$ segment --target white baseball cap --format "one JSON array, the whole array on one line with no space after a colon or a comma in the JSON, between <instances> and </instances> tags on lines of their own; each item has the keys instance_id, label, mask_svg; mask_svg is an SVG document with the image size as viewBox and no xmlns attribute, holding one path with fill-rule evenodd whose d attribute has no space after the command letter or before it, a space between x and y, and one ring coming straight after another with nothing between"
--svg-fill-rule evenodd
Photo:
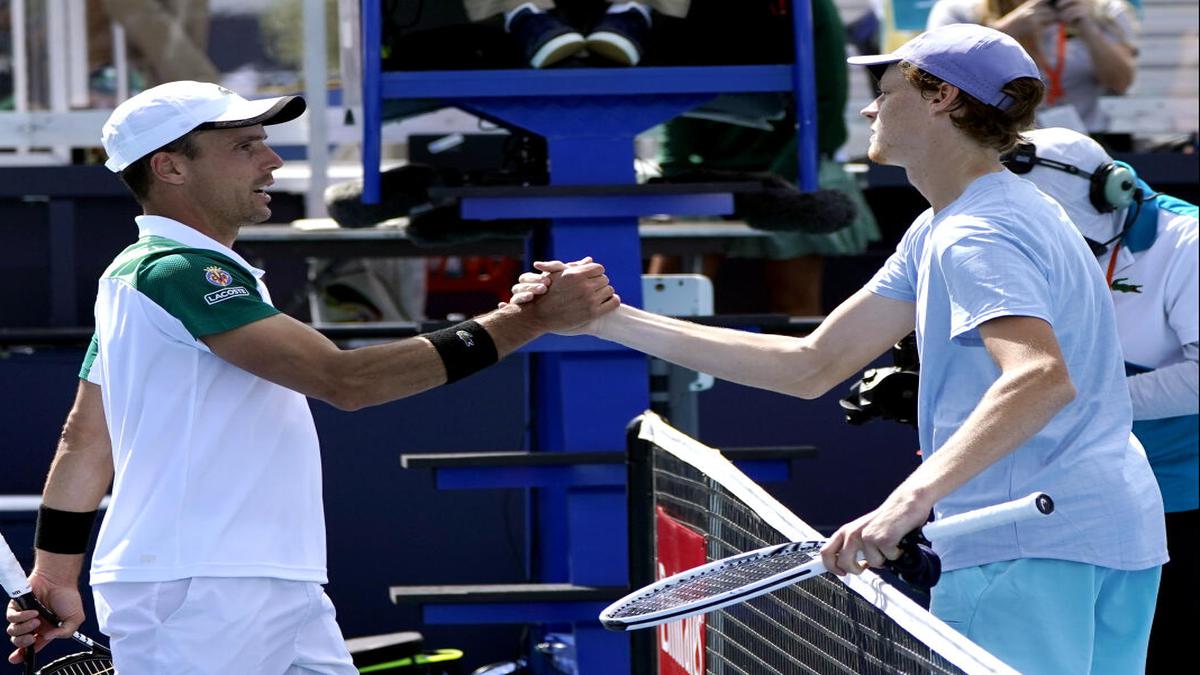
<instances>
[{"instance_id":1,"label":"white baseball cap","mask_svg":"<svg viewBox=\"0 0 1200 675\"><path fill-rule=\"evenodd\" d=\"M198 128L231 128L282 123L298 118L307 107L302 97L294 96L249 100L217 84L193 81L173 81L150 88L126 100L115 109L103 126L102 143L108 157L105 166L113 172L120 172L142 157Z\"/></svg>"},{"instance_id":2,"label":"white baseball cap","mask_svg":"<svg viewBox=\"0 0 1200 675\"><path fill-rule=\"evenodd\" d=\"M1089 197L1090 175L1104 165L1112 163L1113 159L1098 142L1083 134L1066 128L1045 128L1023 132L1023 138L1034 146L1037 157L1077 167L1081 173L1075 174L1036 164L1022 176L1031 181L1042 191L1058 202L1084 236L1100 242L1107 241L1118 234L1124 222L1124 209L1101 214L1092 204Z\"/></svg>"}]
</instances>

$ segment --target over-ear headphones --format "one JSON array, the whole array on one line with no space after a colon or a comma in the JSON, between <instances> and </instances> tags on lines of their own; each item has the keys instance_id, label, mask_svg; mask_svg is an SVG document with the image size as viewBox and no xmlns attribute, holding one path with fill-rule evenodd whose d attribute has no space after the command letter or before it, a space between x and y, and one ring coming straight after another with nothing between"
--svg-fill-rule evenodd
<instances>
[{"instance_id":1,"label":"over-ear headphones","mask_svg":"<svg viewBox=\"0 0 1200 675\"><path fill-rule=\"evenodd\" d=\"M1025 174L1032 170L1035 165L1045 166L1085 178L1089 181L1089 199L1094 208L1101 213L1109 213L1128 206L1141 199L1137 175L1127 163L1116 161L1104 163L1093 172L1089 172L1072 165L1042 157L1037 156L1036 146L1032 143L1022 141L1008 154L1001 159L1005 166L1015 174Z\"/></svg>"}]
</instances>

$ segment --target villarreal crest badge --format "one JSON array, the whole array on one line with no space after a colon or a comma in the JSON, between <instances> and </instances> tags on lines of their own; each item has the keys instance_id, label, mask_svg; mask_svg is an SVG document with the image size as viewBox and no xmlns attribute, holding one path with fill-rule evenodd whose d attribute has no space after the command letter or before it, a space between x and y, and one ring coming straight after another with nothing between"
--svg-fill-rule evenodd
<instances>
[{"instance_id":1,"label":"villarreal crest badge","mask_svg":"<svg viewBox=\"0 0 1200 675\"><path fill-rule=\"evenodd\" d=\"M205 277L209 283L219 287L226 287L232 282L232 278L230 274L221 268L216 266L211 266L204 269L205 273Z\"/></svg>"}]
</instances>

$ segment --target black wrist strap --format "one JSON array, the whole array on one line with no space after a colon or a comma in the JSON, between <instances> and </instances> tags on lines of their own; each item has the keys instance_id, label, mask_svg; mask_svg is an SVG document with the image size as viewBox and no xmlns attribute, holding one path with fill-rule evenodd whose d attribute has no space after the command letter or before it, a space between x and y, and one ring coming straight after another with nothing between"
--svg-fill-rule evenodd
<instances>
[{"instance_id":1,"label":"black wrist strap","mask_svg":"<svg viewBox=\"0 0 1200 675\"><path fill-rule=\"evenodd\" d=\"M447 383L458 381L497 362L498 354L494 341L484 327L475 321L469 320L441 330L422 335L432 343L442 360L447 374Z\"/></svg>"},{"instance_id":2,"label":"black wrist strap","mask_svg":"<svg viewBox=\"0 0 1200 675\"><path fill-rule=\"evenodd\" d=\"M63 511L42 505L39 509L34 542L35 548L53 553L66 554L82 554L86 552L94 523L98 511L82 512Z\"/></svg>"}]
</instances>

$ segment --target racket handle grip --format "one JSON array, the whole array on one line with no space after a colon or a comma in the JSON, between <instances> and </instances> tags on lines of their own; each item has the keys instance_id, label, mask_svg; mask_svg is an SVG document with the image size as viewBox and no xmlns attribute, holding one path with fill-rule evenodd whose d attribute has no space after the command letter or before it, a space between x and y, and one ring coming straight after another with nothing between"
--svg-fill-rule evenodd
<instances>
[{"instance_id":1,"label":"racket handle grip","mask_svg":"<svg viewBox=\"0 0 1200 675\"><path fill-rule=\"evenodd\" d=\"M28 592L14 598L13 601L21 610L28 610L33 609L42 612L49 612L35 596L32 592ZM36 652L32 645L23 649L23 662L25 675L34 675L36 671Z\"/></svg>"},{"instance_id":2,"label":"racket handle grip","mask_svg":"<svg viewBox=\"0 0 1200 675\"><path fill-rule=\"evenodd\" d=\"M62 621L53 611L48 608L31 592L22 595L14 599L15 603L23 610L37 610L43 619L51 623L55 626L61 625Z\"/></svg>"},{"instance_id":3,"label":"racket handle grip","mask_svg":"<svg viewBox=\"0 0 1200 675\"><path fill-rule=\"evenodd\" d=\"M997 526L1050 515L1054 510L1054 503L1048 494L1035 492L1023 498L961 514L932 522L908 535L900 541L901 556L894 561L890 561L887 566L909 583L927 589L933 587L941 577L941 560L929 545L929 539L948 537L980 531Z\"/></svg>"},{"instance_id":4,"label":"racket handle grip","mask_svg":"<svg viewBox=\"0 0 1200 675\"><path fill-rule=\"evenodd\" d=\"M936 541L940 539L981 531L993 527L1049 516L1054 512L1054 503L1050 496L1044 493L1035 492L1022 498L933 521L922 528L926 538Z\"/></svg>"},{"instance_id":5,"label":"racket handle grip","mask_svg":"<svg viewBox=\"0 0 1200 675\"><path fill-rule=\"evenodd\" d=\"M62 622L53 611L46 607L31 591L13 599L16 605L23 610L36 610L44 620L58 627ZM24 666L27 674L33 674L36 667L36 654L34 646L24 648Z\"/></svg>"}]
</instances>

